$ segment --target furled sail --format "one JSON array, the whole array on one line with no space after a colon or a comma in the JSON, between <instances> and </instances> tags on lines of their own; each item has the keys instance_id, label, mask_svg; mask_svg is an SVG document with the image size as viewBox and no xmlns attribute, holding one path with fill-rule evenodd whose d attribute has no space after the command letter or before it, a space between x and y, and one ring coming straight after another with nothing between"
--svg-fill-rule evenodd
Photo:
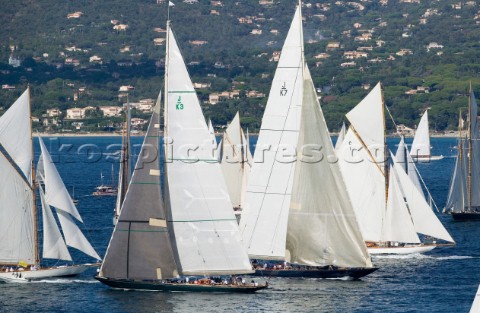
<instances>
[{"instance_id":1,"label":"furled sail","mask_svg":"<svg viewBox=\"0 0 480 313\"><path fill-rule=\"evenodd\" d=\"M46 202L44 193L40 184L39 186L39 190L42 209L43 233L43 251L42 255L44 259L45 258L72 261L72 259L64 240L58 227L51 209L49 205Z\"/></svg>"},{"instance_id":2,"label":"furled sail","mask_svg":"<svg viewBox=\"0 0 480 313\"><path fill-rule=\"evenodd\" d=\"M426 110L419 123L416 131L414 139L412 143L411 150L411 154L413 158L422 157L431 157L431 151L429 131L428 118L428 110Z\"/></svg>"},{"instance_id":3,"label":"furled sail","mask_svg":"<svg viewBox=\"0 0 480 313\"><path fill-rule=\"evenodd\" d=\"M166 160L166 204L173 230L175 242L175 250L178 254L180 274L189 275L205 275L251 273L252 269L247 255L242 246L237 223L219 163L212 157L211 137L196 94L180 51L171 29L167 26L166 91L165 124Z\"/></svg>"},{"instance_id":4,"label":"furled sail","mask_svg":"<svg viewBox=\"0 0 480 313\"><path fill-rule=\"evenodd\" d=\"M314 87L308 68L305 68L305 74L300 133L297 146L304 148L299 153L301 157L296 166L293 185L291 206L289 212L286 247L290 256L289 262L312 266L320 266L331 265L347 267L368 267L372 266L364 241L337 162L332 162L335 156L334 150L327 127ZM324 158L316 160L314 156L320 156L320 152ZM317 154L313 147L317 147Z\"/></svg>"},{"instance_id":5,"label":"furled sail","mask_svg":"<svg viewBox=\"0 0 480 313\"><path fill-rule=\"evenodd\" d=\"M150 121L144 140L121 211L119 218L108 247L101 269L102 275L106 277L150 280L172 278L178 276L177 268L173 254L167 227L166 216L161 193L160 166L160 116L160 96L159 96Z\"/></svg>"},{"instance_id":6,"label":"furled sail","mask_svg":"<svg viewBox=\"0 0 480 313\"><path fill-rule=\"evenodd\" d=\"M240 226L243 242L251 258L284 260L285 256L285 248L288 218L294 174L303 93L303 40L301 12L299 6L296 11L285 42L269 94L255 151L253 163L247 188Z\"/></svg>"},{"instance_id":7,"label":"furled sail","mask_svg":"<svg viewBox=\"0 0 480 313\"><path fill-rule=\"evenodd\" d=\"M30 101L29 89L27 89L0 118L0 150L3 148L20 169L30 184L32 183L31 176L33 153L31 141L31 124Z\"/></svg>"},{"instance_id":8,"label":"furled sail","mask_svg":"<svg viewBox=\"0 0 480 313\"><path fill-rule=\"evenodd\" d=\"M45 200L50 206L54 206L56 209L61 210L71 215L81 222L83 222L81 217L76 208L56 168L48 151L45 146L41 137L38 137L42 155L44 176L43 178L45 185Z\"/></svg>"}]
</instances>

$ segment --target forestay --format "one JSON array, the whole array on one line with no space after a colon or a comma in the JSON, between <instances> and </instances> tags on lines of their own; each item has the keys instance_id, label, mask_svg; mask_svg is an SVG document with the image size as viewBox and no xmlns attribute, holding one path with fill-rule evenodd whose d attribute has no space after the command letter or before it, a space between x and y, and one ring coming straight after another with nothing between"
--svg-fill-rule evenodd
<instances>
[{"instance_id":1,"label":"forestay","mask_svg":"<svg viewBox=\"0 0 480 313\"><path fill-rule=\"evenodd\" d=\"M254 156L254 160L247 188L240 226L243 242L251 258L284 260L285 256L285 249L288 218L296 159L296 150L298 139L303 92L303 39L301 13L300 8L297 8L286 39L272 84L265 110Z\"/></svg>"},{"instance_id":2,"label":"forestay","mask_svg":"<svg viewBox=\"0 0 480 313\"><path fill-rule=\"evenodd\" d=\"M301 157L296 166L292 194L291 206L289 212L288 226L286 246L290 256L289 262L312 266L319 266L332 265L344 267L372 267L371 261L361 234L353 208L348 195L338 163L334 161L335 153L323 114L319 104L310 74L306 67L305 74L300 134L297 145L303 149L299 152Z\"/></svg>"},{"instance_id":3,"label":"forestay","mask_svg":"<svg viewBox=\"0 0 480 313\"><path fill-rule=\"evenodd\" d=\"M247 254L242 247L238 227L231 203L218 161L214 158L210 134L197 97L172 31L168 26L166 82L166 136L165 141L171 143L166 146L166 201L174 231L176 250L180 261L179 268L182 275L203 275L248 273L252 271Z\"/></svg>"}]
</instances>

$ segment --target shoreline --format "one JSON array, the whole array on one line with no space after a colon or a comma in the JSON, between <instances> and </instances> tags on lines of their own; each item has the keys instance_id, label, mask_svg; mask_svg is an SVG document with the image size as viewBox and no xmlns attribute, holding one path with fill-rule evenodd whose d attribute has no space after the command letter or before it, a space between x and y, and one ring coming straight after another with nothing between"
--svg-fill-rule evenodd
<instances>
[{"instance_id":1,"label":"shoreline","mask_svg":"<svg viewBox=\"0 0 480 313\"><path fill-rule=\"evenodd\" d=\"M96 133L33 133L33 137L121 137L122 135L121 133L101 132ZM430 134L430 138L458 138L458 132L453 132L445 134L438 133L434 133ZM132 134L129 136L136 137L143 137L145 134L142 132L136 134ZM389 134L386 138L399 138L399 134ZM338 132L332 132L329 134L333 137L338 137ZM215 132L215 136L220 136L224 133L219 132ZM248 133L252 136L258 136L259 133ZM413 138L414 136L410 136L405 136L405 138ZM160 134L163 135L163 132Z\"/></svg>"}]
</instances>

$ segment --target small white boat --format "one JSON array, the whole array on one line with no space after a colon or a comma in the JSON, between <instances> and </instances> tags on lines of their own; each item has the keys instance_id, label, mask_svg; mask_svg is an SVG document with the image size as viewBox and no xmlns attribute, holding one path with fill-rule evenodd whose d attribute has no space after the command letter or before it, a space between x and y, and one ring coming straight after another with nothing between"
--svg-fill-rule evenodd
<instances>
[{"instance_id":1,"label":"small white boat","mask_svg":"<svg viewBox=\"0 0 480 313\"><path fill-rule=\"evenodd\" d=\"M428 114L428 110L426 110L420 121L412 144L410 153L413 159L418 162L427 162L439 160L443 159L443 155L437 156L432 156L431 153L430 137L429 133Z\"/></svg>"}]
</instances>

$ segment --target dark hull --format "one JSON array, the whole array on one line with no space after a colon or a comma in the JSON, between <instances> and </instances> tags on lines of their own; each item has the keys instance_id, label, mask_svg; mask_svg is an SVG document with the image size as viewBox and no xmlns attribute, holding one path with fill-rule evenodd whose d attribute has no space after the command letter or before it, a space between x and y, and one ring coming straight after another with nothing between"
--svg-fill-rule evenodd
<instances>
[{"instance_id":1,"label":"dark hull","mask_svg":"<svg viewBox=\"0 0 480 313\"><path fill-rule=\"evenodd\" d=\"M275 277L307 278L339 279L343 278L352 279L358 279L367 275L377 270L379 268L335 268L331 269L325 268L319 268L321 269L305 270L296 270L298 269L286 270L260 269L255 271L254 276Z\"/></svg>"},{"instance_id":2,"label":"dark hull","mask_svg":"<svg viewBox=\"0 0 480 313\"><path fill-rule=\"evenodd\" d=\"M268 287L264 285L260 286L242 285L202 285L179 283L164 283L157 281L141 281L117 279L112 279L96 276L94 278L113 288L140 290L151 290L171 292L206 292L229 293L252 293Z\"/></svg>"},{"instance_id":3,"label":"dark hull","mask_svg":"<svg viewBox=\"0 0 480 313\"><path fill-rule=\"evenodd\" d=\"M480 212L470 212L454 213L452 212L451 214L453 219L457 221L463 221L480 220Z\"/></svg>"}]
</instances>

